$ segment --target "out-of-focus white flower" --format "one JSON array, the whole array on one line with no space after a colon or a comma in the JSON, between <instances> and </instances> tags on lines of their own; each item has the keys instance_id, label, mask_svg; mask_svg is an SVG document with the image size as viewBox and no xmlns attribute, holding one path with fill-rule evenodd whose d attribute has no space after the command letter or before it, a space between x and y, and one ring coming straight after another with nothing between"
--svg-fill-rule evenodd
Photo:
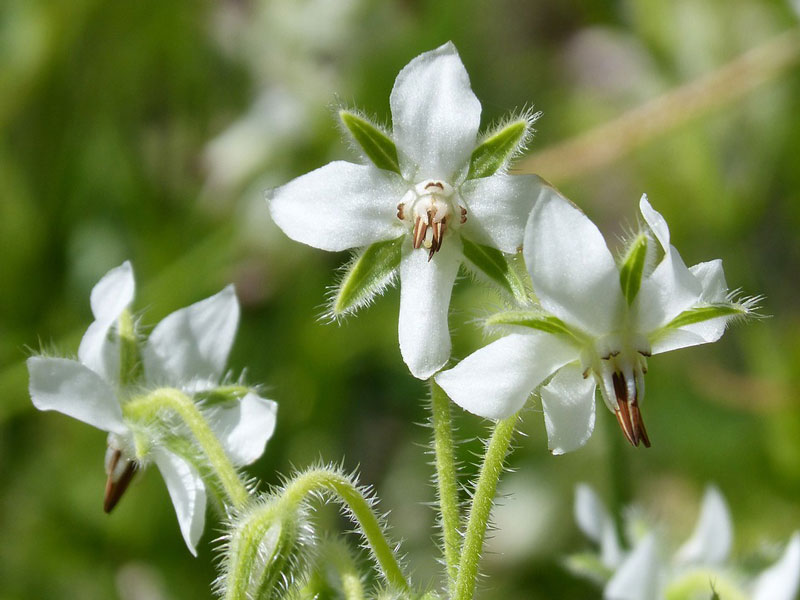
<instances>
[{"instance_id":1,"label":"out-of-focus white flower","mask_svg":"<svg viewBox=\"0 0 800 600\"><path fill-rule=\"evenodd\" d=\"M106 466L108 477L104 507L107 512L112 509L132 478L135 469L154 461L163 476L177 514L182 534L191 552L196 555L196 545L203 530L207 490L197 467L185 456L162 443L163 433L144 423L125 415L124 406L132 397L163 387L175 388L189 395L214 392L222 377L238 324L239 308L232 285L211 297L170 314L156 326L140 350L128 308L133 300L135 286L130 262L126 262L105 275L91 291L91 305L95 320L86 331L79 348L79 360L41 356L28 358L31 398L37 409L58 411L109 433ZM241 394L241 400L222 403L206 411L209 423L233 462L238 465L248 464L260 457L275 428L276 404L249 390Z\"/></svg>"},{"instance_id":2,"label":"out-of-focus white flower","mask_svg":"<svg viewBox=\"0 0 800 600\"><path fill-rule=\"evenodd\" d=\"M567 565L573 572L599 581L603 586L604 600L690 600L695 598L710 599L715 591L723 600L793 600L800 584L800 531L793 534L781 558L754 579L749 578L728 563L733 539L732 523L725 499L716 487L710 485L705 491L700 515L694 530L688 540L668 559L657 531L641 532L629 540L633 550L623 550L613 521L602 502L588 485L582 484L576 488L575 517L580 529L601 548L599 558L578 554L568 558Z\"/></svg>"},{"instance_id":3,"label":"out-of-focus white flower","mask_svg":"<svg viewBox=\"0 0 800 600\"><path fill-rule=\"evenodd\" d=\"M640 411L648 356L720 339L730 319L751 314L755 300L735 302L728 292L720 259L687 268L671 242L666 222L643 195L639 209L648 229L634 237L618 265L597 228L578 208L549 187L544 187L526 226L524 249L526 263L541 309L533 312L517 311L489 318L488 323L514 326L515 332L475 352L452 369L440 373L435 380L458 405L478 415L495 419L504 418L520 410L533 390L550 378L540 390L550 448L557 455L580 447L589 439L595 424L595 391L598 386L606 406L616 415L625 436L633 446L650 445ZM648 257L661 255L653 267Z\"/></svg>"},{"instance_id":4,"label":"out-of-focus white flower","mask_svg":"<svg viewBox=\"0 0 800 600\"><path fill-rule=\"evenodd\" d=\"M524 225L540 186L537 176L508 176L499 162L485 174L475 167L481 106L470 87L468 75L452 42L414 58L397 76L390 98L392 117L391 136L357 115L345 114L342 119L371 162L365 166L337 160L267 193L273 221L292 239L324 250L339 251L397 239L402 257L398 264L401 293L398 331L401 353L412 374L424 380L440 369L449 358L451 345L447 321L451 292L460 264L465 260L462 239L508 253L514 253L522 242ZM533 115L523 116L518 135L502 156L513 154L518 144L524 143Z\"/></svg>"}]
</instances>

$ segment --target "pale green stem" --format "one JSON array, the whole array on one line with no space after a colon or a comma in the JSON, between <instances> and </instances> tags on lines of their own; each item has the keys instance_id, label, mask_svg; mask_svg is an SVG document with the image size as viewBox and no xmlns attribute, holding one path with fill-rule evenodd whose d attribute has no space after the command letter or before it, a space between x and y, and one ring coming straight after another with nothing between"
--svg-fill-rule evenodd
<instances>
[{"instance_id":1,"label":"pale green stem","mask_svg":"<svg viewBox=\"0 0 800 600\"><path fill-rule=\"evenodd\" d=\"M329 541L325 551L324 556L329 559L337 571L341 584L345 600L363 600L365 599L361 576L359 572L355 561L347 545L338 541Z\"/></svg>"},{"instance_id":2,"label":"pale green stem","mask_svg":"<svg viewBox=\"0 0 800 600\"><path fill-rule=\"evenodd\" d=\"M475 488L460 560L456 588L453 600L469 600L473 598L480 558L489 523L489 518L499 480L517 421L517 414L506 419L498 421L488 442L478 481Z\"/></svg>"},{"instance_id":3,"label":"pale green stem","mask_svg":"<svg viewBox=\"0 0 800 600\"><path fill-rule=\"evenodd\" d=\"M142 396L136 397L123 405L123 414L128 419L140 422L148 422L165 410L177 414L188 428L205 455L212 470L217 477L232 506L237 509L243 508L250 500L250 494L212 429L192 399L178 389L170 388L161 388Z\"/></svg>"},{"instance_id":4,"label":"pale green stem","mask_svg":"<svg viewBox=\"0 0 800 600\"><path fill-rule=\"evenodd\" d=\"M432 422L434 433L434 443L436 475L439 505L448 583L448 587L452 596L457 576L461 541L459 533L461 518L458 501L458 493L454 452L450 400L441 388L431 379Z\"/></svg>"},{"instance_id":5,"label":"pale green stem","mask_svg":"<svg viewBox=\"0 0 800 600\"><path fill-rule=\"evenodd\" d=\"M383 534L381 526L368 501L353 483L346 477L339 473L322 469L316 469L300 474L288 485L280 500L298 508L310 492L329 491L340 498L347 506L360 527L387 582L396 589L408 592L409 586L392 550Z\"/></svg>"},{"instance_id":6,"label":"pale green stem","mask_svg":"<svg viewBox=\"0 0 800 600\"><path fill-rule=\"evenodd\" d=\"M680 126L704 114L734 101L793 67L800 58L800 28L793 28L770 39L706 75L676 88L646 103L584 133L536 153L519 163L515 170L520 173L542 173L549 179L556 181L566 180L609 164L635 149Z\"/></svg>"}]
</instances>

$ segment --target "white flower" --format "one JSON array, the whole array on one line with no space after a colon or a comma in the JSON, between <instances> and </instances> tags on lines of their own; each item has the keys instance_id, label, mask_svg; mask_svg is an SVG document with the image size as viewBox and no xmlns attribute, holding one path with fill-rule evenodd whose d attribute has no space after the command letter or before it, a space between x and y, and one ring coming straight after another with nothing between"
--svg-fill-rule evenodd
<instances>
[{"instance_id":1,"label":"white flower","mask_svg":"<svg viewBox=\"0 0 800 600\"><path fill-rule=\"evenodd\" d=\"M496 322L519 325L515 332L471 354L453 369L440 373L435 380L457 404L474 413L494 419L507 417L520 409L535 388L554 375L540 390L551 452L558 455L582 446L591 434L595 423L594 392L598 386L606 405L616 416L627 439L634 445L650 444L639 409L643 399L646 359L649 355L718 340L730 319L750 313L754 301L731 302L719 259L687 268L675 248L670 245L668 226L643 195L639 207L650 234L639 234L619 267L595 225L578 208L546 186L529 218L525 234L524 255L535 293L544 311L500 314ZM652 270L646 269L646 256L653 253L652 237L657 243L655 251L663 256Z\"/></svg>"},{"instance_id":2,"label":"white flower","mask_svg":"<svg viewBox=\"0 0 800 600\"><path fill-rule=\"evenodd\" d=\"M800 531L793 534L781 558L751 581L728 562L733 540L733 530L729 511L724 498L717 488L710 486L706 489L699 518L691 536L670 559L665 559L660 536L654 531L645 531L634 537L633 550L626 552L622 551L613 521L601 501L589 486L582 484L576 488L575 516L580 529L591 539L600 545L601 566L609 575L605 578L603 598L607 600L659 600L683 598L711 598L712 588L724 600L793 600L800 586ZM575 557L567 563L582 574L588 575L586 558Z\"/></svg>"},{"instance_id":3,"label":"white flower","mask_svg":"<svg viewBox=\"0 0 800 600\"><path fill-rule=\"evenodd\" d=\"M386 143L397 150L397 171L339 161L333 162L267 193L273 220L292 239L324 250L337 251L368 246L375 243L404 237L399 273L401 292L398 332L401 353L412 374L421 379L430 377L448 361L451 347L447 319L452 286L463 258L461 237L513 254L522 242L524 223L538 192L539 180L536 176L508 176L499 171L488 177L468 178L473 151L476 147L482 106L470 88L469 78L453 44L449 43L415 58L399 73L391 93L392 133Z\"/></svg>"},{"instance_id":4,"label":"white flower","mask_svg":"<svg viewBox=\"0 0 800 600\"><path fill-rule=\"evenodd\" d=\"M168 386L189 394L213 390L222 376L238 323L239 309L233 287L229 286L214 296L172 313L155 327L141 351L142 373L133 381L127 379L120 323L133 299L135 285L130 263L126 262L105 275L92 290L91 305L95 319L82 339L79 350L79 361L49 357L31 357L27 362L30 375L30 392L34 405L41 410L56 410L109 433L106 466L108 476L105 509L110 511L128 484L136 466L154 462L163 476L176 511L182 534L191 552L196 555L196 546L203 529L207 490L197 469L187 458L170 451L153 439L147 423L132 422L123 416L123 405L132 396L145 390ZM238 465L250 464L262 454L275 426L276 404L250 391L238 402L225 404L207 413L209 423L233 462Z\"/></svg>"}]
</instances>

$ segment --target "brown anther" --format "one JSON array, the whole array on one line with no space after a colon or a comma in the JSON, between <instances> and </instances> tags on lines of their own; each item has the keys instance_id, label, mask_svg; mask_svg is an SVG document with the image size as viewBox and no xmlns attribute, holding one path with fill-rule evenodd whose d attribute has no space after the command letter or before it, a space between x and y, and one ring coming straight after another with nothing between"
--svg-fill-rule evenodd
<instances>
[{"instance_id":1,"label":"brown anther","mask_svg":"<svg viewBox=\"0 0 800 600\"><path fill-rule=\"evenodd\" d=\"M432 225L432 221L433 215L430 209L426 213L426 221L420 215L416 218L413 232L412 243L413 248L417 249L421 247L425 241L428 228Z\"/></svg>"},{"instance_id":2,"label":"brown anther","mask_svg":"<svg viewBox=\"0 0 800 600\"><path fill-rule=\"evenodd\" d=\"M128 461L123 472L115 481L114 474L122 454L119 450L115 450L108 468L108 476L105 489L104 498L104 512L110 513L116 505L126 490L136 471L136 463L132 461Z\"/></svg>"},{"instance_id":3,"label":"brown anther","mask_svg":"<svg viewBox=\"0 0 800 600\"><path fill-rule=\"evenodd\" d=\"M653 354L649 351L645 351L639 350L638 353L643 356L647 358L651 357L652 355Z\"/></svg>"},{"instance_id":4,"label":"brown anther","mask_svg":"<svg viewBox=\"0 0 800 600\"><path fill-rule=\"evenodd\" d=\"M402 221L405 217L404 212L405 204L400 202L397 206L397 218L401 220Z\"/></svg>"},{"instance_id":5,"label":"brown anther","mask_svg":"<svg viewBox=\"0 0 800 600\"><path fill-rule=\"evenodd\" d=\"M428 257L428 262L432 259L434 254L441 249L444 234L446 230L446 218L438 222L433 222L431 226L433 233L433 237Z\"/></svg>"},{"instance_id":6,"label":"brown anther","mask_svg":"<svg viewBox=\"0 0 800 600\"><path fill-rule=\"evenodd\" d=\"M638 447L639 443L643 443L645 447L650 447L650 442L643 421L638 404L638 397L632 399L628 397L628 387L624 378L620 373L616 372L612 374L612 380L617 401L617 407L615 411L615 415L626 438L634 447Z\"/></svg>"},{"instance_id":7,"label":"brown anther","mask_svg":"<svg viewBox=\"0 0 800 600\"><path fill-rule=\"evenodd\" d=\"M431 188L431 187L435 187L439 188L440 192L444 190L444 185L440 182L430 182L425 186L425 190L427 190Z\"/></svg>"},{"instance_id":8,"label":"brown anther","mask_svg":"<svg viewBox=\"0 0 800 600\"><path fill-rule=\"evenodd\" d=\"M462 224L466 223L467 219L467 209L463 207L460 207L460 224Z\"/></svg>"}]
</instances>

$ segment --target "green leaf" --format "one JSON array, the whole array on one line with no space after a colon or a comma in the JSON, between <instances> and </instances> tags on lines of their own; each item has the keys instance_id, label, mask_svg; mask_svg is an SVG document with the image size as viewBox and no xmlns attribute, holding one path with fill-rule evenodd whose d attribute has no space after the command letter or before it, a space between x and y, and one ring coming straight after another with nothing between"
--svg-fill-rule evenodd
<instances>
[{"instance_id":1,"label":"green leaf","mask_svg":"<svg viewBox=\"0 0 800 600\"><path fill-rule=\"evenodd\" d=\"M557 317L538 311L508 311L495 314L486 319L486 325L491 326L505 325L526 327L554 334L564 334L573 336L573 332Z\"/></svg>"},{"instance_id":2,"label":"green leaf","mask_svg":"<svg viewBox=\"0 0 800 600\"><path fill-rule=\"evenodd\" d=\"M400 170L396 146L390 137L389 137L377 127L362 117L352 112L345 110L339 110L339 116L342 122L369 159L379 168L392 171L400 174Z\"/></svg>"},{"instance_id":3,"label":"green leaf","mask_svg":"<svg viewBox=\"0 0 800 600\"><path fill-rule=\"evenodd\" d=\"M476 179L492 175L505 165L524 140L527 134L529 126L529 119L519 119L508 124L488 137L478 146L473 150L467 179Z\"/></svg>"},{"instance_id":4,"label":"green leaf","mask_svg":"<svg viewBox=\"0 0 800 600\"><path fill-rule=\"evenodd\" d=\"M674 329L698 323L720 317L727 317L744 316L748 314L747 307L735 304L717 304L689 309L681 313L666 325L663 329L665 330Z\"/></svg>"},{"instance_id":5,"label":"green leaf","mask_svg":"<svg viewBox=\"0 0 800 600\"><path fill-rule=\"evenodd\" d=\"M466 238L462 238L463 250L464 255L474 268L516 299L520 304L527 304L530 300L524 283L517 270L504 253L494 248L472 242Z\"/></svg>"},{"instance_id":6,"label":"green leaf","mask_svg":"<svg viewBox=\"0 0 800 600\"><path fill-rule=\"evenodd\" d=\"M628 305L632 304L640 288L647 256L648 239L646 234L639 234L632 242L629 246L622 260L620 267L620 282L623 293L627 301Z\"/></svg>"},{"instance_id":7,"label":"green leaf","mask_svg":"<svg viewBox=\"0 0 800 600\"><path fill-rule=\"evenodd\" d=\"M365 305L377 294L381 293L390 282L400 262L402 246L405 235L396 239L372 244L355 257L346 268L344 276L339 284L331 304L331 311L334 316L339 316L353 312Z\"/></svg>"}]
</instances>

